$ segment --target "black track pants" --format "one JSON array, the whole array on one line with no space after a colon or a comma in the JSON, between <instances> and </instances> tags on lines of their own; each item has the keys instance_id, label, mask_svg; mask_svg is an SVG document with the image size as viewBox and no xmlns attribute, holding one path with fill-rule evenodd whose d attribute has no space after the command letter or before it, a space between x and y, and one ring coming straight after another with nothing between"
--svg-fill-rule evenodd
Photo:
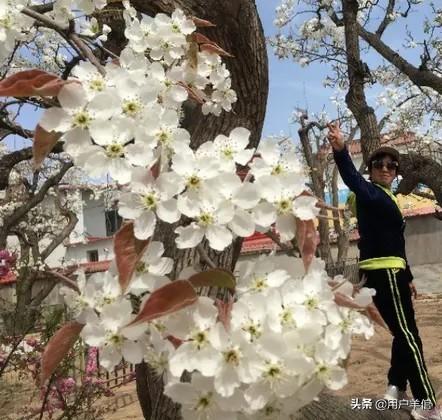
<instances>
[{"instance_id":1,"label":"black track pants","mask_svg":"<svg viewBox=\"0 0 442 420\"><path fill-rule=\"evenodd\" d=\"M393 336L391 359L391 365L388 375L388 384L397 386L401 391L405 390L408 381L414 398L418 400L430 400L435 406L436 402L435 393L429 379L424 359L422 344L416 324L410 288L403 270L391 269L378 269L380 270L364 271L367 276L367 282L365 286L376 289L376 294L373 298L374 303L388 326Z\"/></svg>"}]
</instances>

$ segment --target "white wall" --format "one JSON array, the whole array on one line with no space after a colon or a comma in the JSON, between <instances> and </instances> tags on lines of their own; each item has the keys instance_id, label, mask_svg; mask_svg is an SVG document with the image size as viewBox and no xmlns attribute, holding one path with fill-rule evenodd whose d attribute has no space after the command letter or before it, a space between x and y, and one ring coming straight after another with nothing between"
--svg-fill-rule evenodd
<instances>
[{"instance_id":1,"label":"white wall","mask_svg":"<svg viewBox=\"0 0 442 420\"><path fill-rule=\"evenodd\" d=\"M86 236L105 237L106 235L105 213L105 209L102 197L101 199L96 200L92 198L91 193L85 192L83 194L83 219L84 233Z\"/></svg>"},{"instance_id":2,"label":"white wall","mask_svg":"<svg viewBox=\"0 0 442 420\"><path fill-rule=\"evenodd\" d=\"M113 250L113 238L107 238L99 241L95 241L91 243L82 244L82 243L71 245L66 248L65 260L68 265L72 263L83 263L88 262L87 257L87 251L93 250L97 250L99 257L99 261L113 259L114 255Z\"/></svg>"}]
</instances>

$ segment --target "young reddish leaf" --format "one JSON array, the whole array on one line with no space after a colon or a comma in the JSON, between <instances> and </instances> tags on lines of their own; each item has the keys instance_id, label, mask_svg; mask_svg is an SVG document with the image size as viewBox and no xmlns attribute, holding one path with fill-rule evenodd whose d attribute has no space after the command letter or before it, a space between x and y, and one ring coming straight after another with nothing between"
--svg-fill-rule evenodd
<instances>
[{"instance_id":1,"label":"young reddish leaf","mask_svg":"<svg viewBox=\"0 0 442 420\"><path fill-rule=\"evenodd\" d=\"M183 342L184 341L172 335L169 335L165 338L173 344L175 349L179 347Z\"/></svg>"},{"instance_id":2,"label":"young reddish leaf","mask_svg":"<svg viewBox=\"0 0 442 420\"><path fill-rule=\"evenodd\" d=\"M234 289L236 285L236 281L233 274L227 270L221 269L212 269L192 275L188 280L195 288L200 287L222 287L232 289Z\"/></svg>"},{"instance_id":3,"label":"young reddish leaf","mask_svg":"<svg viewBox=\"0 0 442 420\"><path fill-rule=\"evenodd\" d=\"M31 96L56 96L64 85L67 83L73 83L73 81L62 80L59 76L45 72L46 71L34 69L35 70L28 70L16 73L11 76L4 79L0 82L0 96L28 97Z\"/></svg>"},{"instance_id":4,"label":"young reddish leaf","mask_svg":"<svg viewBox=\"0 0 442 420\"><path fill-rule=\"evenodd\" d=\"M148 322L165 315L173 313L196 302L198 298L194 288L188 280L176 280L161 287L153 291L148 298L133 321L129 325L138 324L142 322Z\"/></svg>"},{"instance_id":5,"label":"young reddish leaf","mask_svg":"<svg viewBox=\"0 0 442 420\"><path fill-rule=\"evenodd\" d=\"M308 220L306 221L296 218L296 223L297 227L296 232L296 236L297 244L301 254L305 269L307 271L315 254L318 242L317 231L313 220Z\"/></svg>"},{"instance_id":6,"label":"young reddish leaf","mask_svg":"<svg viewBox=\"0 0 442 420\"><path fill-rule=\"evenodd\" d=\"M379 312L374 304L370 304L366 307L364 312L367 317L388 331L390 331L388 327Z\"/></svg>"},{"instance_id":7,"label":"young reddish leaf","mask_svg":"<svg viewBox=\"0 0 442 420\"><path fill-rule=\"evenodd\" d=\"M190 99L192 99L199 104L203 105L206 101L205 96L203 92L195 88L190 86L183 82L179 82L178 84L184 87L187 91Z\"/></svg>"},{"instance_id":8,"label":"young reddish leaf","mask_svg":"<svg viewBox=\"0 0 442 420\"><path fill-rule=\"evenodd\" d=\"M335 301L337 305L354 309L358 309L359 310L364 309L366 308L359 305L350 297L340 292L335 292L334 295L334 301Z\"/></svg>"},{"instance_id":9,"label":"young reddish leaf","mask_svg":"<svg viewBox=\"0 0 442 420\"><path fill-rule=\"evenodd\" d=\"M50 339L43 353L41 361L41 384L43 385L52 374L58 366L59 364L73 346L78 338L80 333L84 326L84 325L75 321L71 321L62 326Z\"/></svg>"},{"instance_id":10,"label":"young reddish leaf","mask_svg":"<svg viewBox=\"0 0 442 420\"><path fill-rule=\"evenodd\" d=\"M131 279L137 264L142 256L150 240L140 240L135 237L133 222L128 222L121 227L119 231L115 234L114 245L114 250L119 277L120 286L123 292L125 291Z\"/></svg>"},{"instance_id":11,"label":"young reddish leaf","mask_svg":"<svg viewBox=\"0 0 442 420\"><path fill-rule=\"evenodd\" d=\"M202 34L197 32L193 34L193 39L196 43L201 44L211 44L214 42L209 39L209 38Z\"/></svg>"},{"instance_id":12,"label":"young reddish leaf","mask_svg":"<svg viewBox=\"0 0 442 420\"><path fill-rule=\"evenodd\" d=\"M219 299L216 299L215 304L218 309L218 317L219 321L223 324L226 331L229 331L230 329L231 312L233 307L234 299L232 295L229 295L227 303Z\"/></svg>"},{"instance_id":13,"label":"young reddish leaf","mask_svg":"<svg viewBox=\"0 0 442 420\"><path fill-rule=\"evenodd\" d=\"M161 165L159 160L158 162L153 165L150 170L151 174L154 179L158 178L159 174L160 176Z\"/></svg>"},{"instance_id":14,"label":"young reddish leaf","mask_svg":"<svg viewBox=\"0 0 442 420\"><path fill-rule=\"evenodd\" d=\"M220 46L213 42L210 43L200 44L200 50L202 51L206 51L210 53L214 53L220 55L220 56L235 57L220 47Z\"/></svg>"},{"instance_id":15,"label":"young reddish leaf","mask_svg":"<svg viewBox=\"0 0 442 420\"><path fill-rule=\"evenodd\" d=\"M38 169L43 161L46 157L51 151L61 136L61 133L52 132L48 132L39 125L37 125L34 135L33 146L33 164L35 169Z\"/></svg>"},{"instance_id":16,"label":"young reddish leaf","mask_svg":"<svg viewBox=\"0 0 442 420\"><path fill-rule=\"evenodd\" d=\"M196 27L215 27L216 25L211 22L207 20L202 19L195 17L191 17L192 20Z\"/></svg>"}]
</instances>

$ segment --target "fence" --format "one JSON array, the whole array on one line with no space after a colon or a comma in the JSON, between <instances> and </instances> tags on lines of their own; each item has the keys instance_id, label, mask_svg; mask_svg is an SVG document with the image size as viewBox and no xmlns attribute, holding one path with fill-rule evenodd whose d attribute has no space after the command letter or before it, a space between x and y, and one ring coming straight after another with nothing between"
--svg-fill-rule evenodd
<instances>
[{"instance_id":1,"label":"fence","mask_svg":"<svg viewBox=\"0 0 442 420\"><path fill-rule=\"evenodd\" d=\"M118 365L110 372L101 368L99 362L99 352L97 351L96 361L98 368L97 376L104 379L104 384L108 387L106 388L112 389L123 385L135 380L135 369L133 364L128 363L123 359L121 363Z\"/></svg>"}]
</instances>

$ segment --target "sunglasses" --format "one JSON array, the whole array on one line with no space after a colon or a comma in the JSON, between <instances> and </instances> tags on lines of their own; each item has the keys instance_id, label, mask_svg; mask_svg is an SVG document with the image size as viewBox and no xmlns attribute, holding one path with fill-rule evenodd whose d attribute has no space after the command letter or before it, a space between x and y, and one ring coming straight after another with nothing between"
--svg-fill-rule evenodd
<instances>
[{"instance_id":1,"label":"sunglasses","mask_svg":"<svg viewBox=\"0 0 442 420\"><path fill-rule=\"evenodd\" d=\"M394 161L390 162L384 162L380 160L374 160L372 163L372 167L379 170L384 168L385 166L388 170L392 171L393 170L397 170L399 165L398 162Z\"/></svg>"}]
</instances>

